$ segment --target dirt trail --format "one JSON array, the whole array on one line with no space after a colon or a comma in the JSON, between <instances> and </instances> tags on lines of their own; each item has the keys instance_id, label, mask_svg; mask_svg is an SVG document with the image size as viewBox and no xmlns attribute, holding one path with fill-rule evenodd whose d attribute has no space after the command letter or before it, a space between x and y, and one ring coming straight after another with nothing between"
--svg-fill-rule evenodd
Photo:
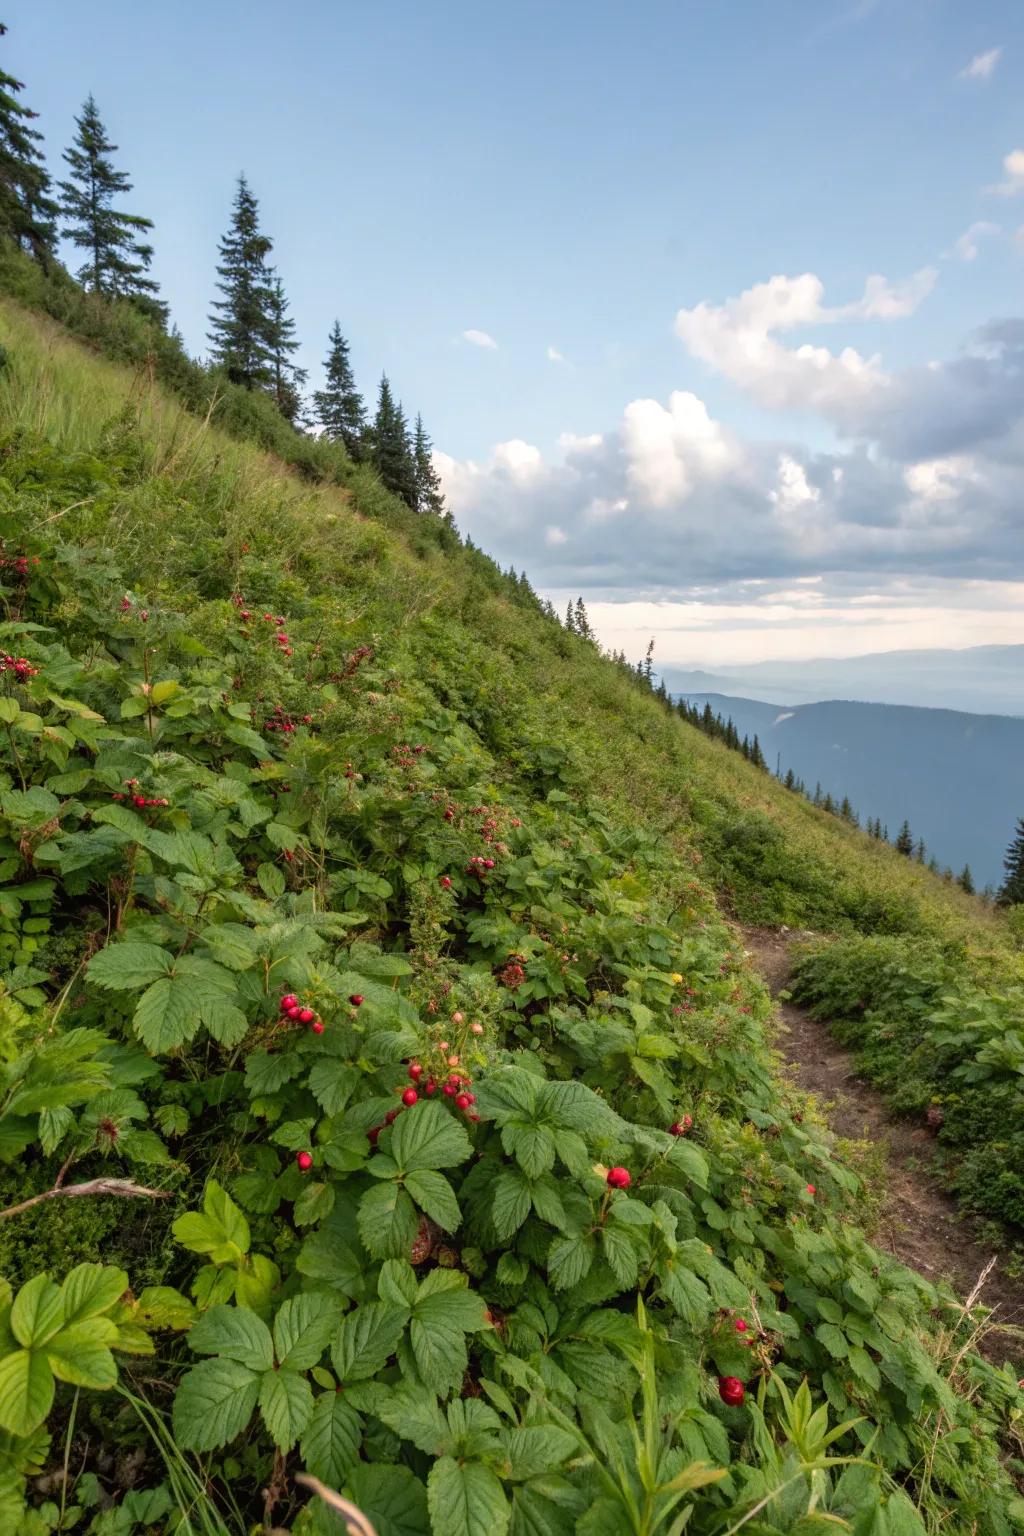
<instances>
[{"instance_id":1,"label":"dirt trail","mask_svg":"<svg viewBox=\"0 0 1024 1536\"><path fill-rule=\"evenodd\" d=\"M960 1295L968 1295L993 1253L992 1246L980 1246L970 1223L959 1216L954 1202L927 1171L934 1145L928 1129L891 1117L881 1096L857 1075L853 1055L833 1038L825 1025L810 1018L804 1010L784 1000L778 1005L783 1027L776 1042L800 1086L816 1095L827 1109L829 1125L841 1137L866 1140L881 1145L886 1155L888 1194L879 1229L872 1235L875 1243L930 1279L948 1278ZM771 929L743 928L743 942L753 964L774 995L787 986L791 971L790 945L796 935ZM996 1321L1024 1329L1024 1286L992 1270L980 1300L997 1311Z\"/></svg>"}]
</instances>

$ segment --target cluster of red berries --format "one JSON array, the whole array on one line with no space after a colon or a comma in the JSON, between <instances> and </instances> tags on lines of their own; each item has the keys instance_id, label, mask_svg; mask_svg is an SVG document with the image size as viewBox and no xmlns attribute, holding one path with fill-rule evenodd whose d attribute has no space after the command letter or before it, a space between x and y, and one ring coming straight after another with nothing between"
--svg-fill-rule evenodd
<instances>
[{"instance_id":1,"label":"cluster of red berries","mask_svg":"<svg viewBox=\"0 0 1024 1536\"><path fill-rule=\"evenodd\" d=\"M285 631L286 617L265 612L262 616L263 622L276 626L274 640L280 648L283 655L289 656L293 654L289 637ZM239 617L241 621L240 633L247 638L251 633L249 626L253 616L241 595L236 593L232 597L232 602L239 610Z\"/></svg>"},{"instance_id":2,"label":"cluster of red berries","mask_svg":"<svg viewBox=\"0 0 1024 1536\"><path fill-rule=\"evenodd\" d=\"M314 717L308 713L302 716L299 722L279 704L274 707L273 715L265 722L263 729L268 732L278 731L285 735L293 733L298 729L298 723L310 726Z\"/></svg>"},{"instance_id":3,"label":"cluster of red berries","mask_svg":"<svg viewBox=\"0 0 1024 1536\"><path fill-rule=\"evenodd\" d=\"M16 657L7 653L0 653L0 673L11 673L17 682L23 682L34 676L39 672L39 668L33 666L25 657Z\"/></svg>"},{"instance_id":4,"label":"cluster of red berries","mask_svg":"<svg viewBox=\"0 0 1024 1536\"><path fill-rule=\"evenodd\" d=\"M745 1386L737 1377L731 1376L719 1377L718 1386L719 1395L723 1403L729 1406L740 1406L745 1400Z\"/></svg>"},{"instance_id":5,"label":"cluster of red berries","mask_svg":"<svg viewBox=\"0 0 1024 1536\"><path fill-rule=\"evenodd\" d=\"M30 566L38 566L41 558L34 556L19 555L10 557L0 556L0 568L11 568L16 576L23 579L29 575Z\"/></svg>"},{"instance_id":6,"label":"cluster of red berries","mask_svg":"<svg viewBox=\"0 0 1024 1536\"><path fill-rule=\"evenodd\" d=\"M413 746L403 744L392 747L392 755L395 759L398 766L406 770L414 768L416 758L426 752L427 748L424 744Z\"/></svg>"},{"instance_id":7,"label":"cluster of red berries","mask_svg":"<svg viewBox=\"0 0 1024 1536\"><path fill-rule=\"evenodd\" d=\"M485 858L481 856L474 856L469 861L466 867L466 873L477 876L481 880L485 879L487 874L495 868L495 860L491 858Z\"/></svg>"},{"instance_id":8,"label":"cluster of red berries","mask_svg":"<svg viewBox=\"0 0 1024 1536\"><path fill-rule=\"evenodd\" d=\"M133 603L129 597L126 595L122 597L120 604L120 611L124 614L131 612L133 607ZM148 621L149 613L148 609L141 609L138 616L143 622Z\"/></svg>"},{"instance_id":9,"label":"cluster of red berries","mask_svg":"<svg viewBox=\"0 0 1024 1536\"><path fill-rule=\"evenodd\" d=\"M607 1171L606 1180L609 1187L613 1189L627 1189L632 1182L630 1172L623 1166L614 1166Z\"/></svg>"},{"instance_id":10,"label":"cluster of red berries","mask_svg":"<svg viewBox=\"0 0 1024 1536\"><path fill-rule=\"evenodd\" d=\"M364 661L371 658L374 654L373 648L367 645L360 645L346 659L343 671L330 674L330 681L337 682L349 680Z\"/></svg>"},{"instance_id":11,"label":"cluster of red berries","mask_svg":"<svg viewBox=\"0 0 1024 1536\"><path fill-rule=\"evenodd\" d=\"M525 958L518 954L511 954L505 965L498 973L498 979L504 987L510 990L515 990L524 983L526 978L525 967Z\"/></svg>"},{"instance_id":12,"label":"cluster of red berries","mask_svg":"<svg viewBox=\"0 0 1024 1536\"><path fill-rule=\"evenodd\" d=\"M692 1127L693 1123L692 1117L687 1113L682 1115L680 1119L676 1121L669 1126L669 1133L674 1136L685 1136Z\"/></svg>"},{"instance_id":13,"label":"cluster of red berries","mask_svg":"<svg viewBox=\"0 0 1024 1536\"><path fill-rule=\"evenodd\" d=\"M137 808L155 807L162 808L169 807L171 801L166 797L148 797L138 794L127 795L121 792L113 792L111 798L115 801L129 800Z\"/></svg>"},{"instance_id":14,"label":"cluster of red berries","mask_svg":"<svg viewBox=\"0 0 1024 1536\"><path fill-rule=\"evenodd\" d=\"M299 999L294 994L286 993L280 1000L279 1009L282 1016L288 1018L291 1022L309 1027L312 1033L319 1035L323 1033L325 1027L323 1022L315 1011L300 1003Z\"/></svg>"}]
</instances>

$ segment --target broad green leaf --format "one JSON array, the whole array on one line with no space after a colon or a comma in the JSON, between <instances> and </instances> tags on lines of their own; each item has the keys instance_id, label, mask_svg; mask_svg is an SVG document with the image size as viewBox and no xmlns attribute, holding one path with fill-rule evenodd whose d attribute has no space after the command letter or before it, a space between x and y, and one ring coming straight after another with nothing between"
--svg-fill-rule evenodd
<instances>
[{"instance_id":1,"label":"broad green leaf","mask_svg":"<svg viewBox=\"0 0 1024 1536\"><path fill-rule=\"evenodd\" d=\"M268 862L260 863L257 872L257 879L263 893L269 900L274 901L284 894L286 887L284 875L276 865Z\"/></svg>"},{"instance_id":2,"label":"broad green leaf","mask_svg":"<svg viewBox=\"0 0 1024 1536\"><path fill-rule=\"evenodd\" d=\"M500 1242L507 1242L523 1224L531 1210L531 1187L524 1174L517 1167L501 1171L491 1187L491 1219Z\"/></svg>"},{"instance_id":3,"label":"broad green leaf","mask_svg":"<svg viewBox=\"0 0 1024 1536\"><path fill-rule=\"evenodd\" d=\"M499 1479L489 1468L474 1462L461 1464L449 1456L439 1458L432 1468L427 1482L427 1498L433 1536L507 1536L511 1512Z\"/></svg>"},{"instance_id":4,"label":"broad green leaf","mask_svg":"<svg viewBox=\"0 0 1024 1536\"><path fill-rule=\"evenodd\" d=\"M362 1075L358 1069L336 1058L327 1058L315 1064L309 1072L308 1086L327 1116L338 1114L348 1102L351 1095L362 1079Z\"/></svg>"},{"instance_id":5,"label":"broad green leaf","mask_svg":"<svg viewBox=\"0 0 1024 1536\"><path fill-rule=\"evenodd\" d=\"M503 1127L501 1133L502 1143L506 1151L515 1158L529 1178L538 1178L552 1169L555 1157L555 1141L551 1129L542 1125L528 1125L516 1120Z\"/></svg>"},{"instance_id":6,"label":"broad green leaf","mask_svg":"<svg viewBox=\"0 0 1024 1536\"><path fill-rule=\"evenodd\" d=\"M106 1312L127 1289L127 1273L122 1269L114 1269L106 1264L78 1264L65 1278L60 1288L64 1299L64 1323L82 1322Z\"/></svg>"},{"instance_id":7,"label":"broad green leaf","mask_svg":"<svg viewBox=\"0 0 1024 1536\"><path fill-rule=\"evenodd\" d=\"M190 1330L188 1340L190 1347L197 1353L215 1355L242 1364L253 1372L269 1371L273 1363L273 1345L270 1332L265 1323L249 1308L221 1304L211 1307Z\"/></svg>"},{"instance_id":8,"label":"broad green leaf","mask_svg":"<svg viewBox=\"0 0 1024 1536\"><path fill-rule=\"evenodd\" d=\"M552 1470L581 1452L580 1440L568 1431L553 1425L537 1425L520 1428L502 1430L500 1437L504 1462L503 1475L507 1478L528 1479Z\"/></svg>"},{"instance_id":9,"label":"broad green leaf","mask_svg":"<svg viewBox=\"0 0 1024 1536\"><path fill-rule=\"evenodd\" d=\"M38 1274L26 1283L19 1291L13 1303L10 1316L10 1327L16 1340L26 1348L42 1346L59 1331L64 1322L64 1302L60 1289L44 1274Z\"/></svg>"},{"instance_id":10,"label":"broad green leaf","mask_svg":"<svg viewBox=\"0 0 1024 1536\"><path fill-rule=\"evenodd\" d=\"M685 1175L702 1189L706 1189L708 1182L708 1166L706 1158L699 1148L683 1137L675 1137L668 1151L667 1160L681 1170Z\"/></svg>"},{"instance_id":11,"label":"broad green leaf","mask_svg":"<svg viewBox=\"0 0 1024 1536\"><path fill-rule=\"evenodd\" d=\"M461 1223L461 1212L451 1184L443 1174L432 1170L424 1169L412 1172L406 1177L405 1187L421 1210L446 1232L453 1233Z\"/></svg>"},{"instance_id":12,"label":"broad green leaf","mask_svg":"<svg viewBox=\"0 0 1024 1536\"><path fill-rule=\"evenodd\" d=\"M815 1335L832 1357L836 1359L846 1358L849 1352L849 1343L841 1330L832 1324L828 1323L819 1323L815 1329Z\"/></svg>"},{"instance_id":13,"label":"broad green leaf","mask_svg":"<svg viewBox=\"0 0 1024 1536\"><path fill-rule=\"evenodd\" d=\"M238 1207L216 1180L209 1179L205 1192L203 1213L190 1212L177 1219L171 1228L177 1241L192 1251L208 1255L215 1264L232 1263L249 1251L250 1233L248 1222Z\"/></svg>"},{"instance_id":14,"label":"broad green leaf","mask_svg":"<svg viewBox=\"0 0 1024 1536\"><path fill-rule=\"evenodd\" d=\"M402 1113L392 1131L390 1153L401 1170L406 1173L424 1169L441 1169L462 1163L472 1154L472 1145L467 1134L446 1109L436 1102L421 1100L418 1104Z\"/></svg>"},{"instance_id":15,"label":"broad green leaf","mask_svg":"<svg viewBox=\"0 0 1024 1536\"><path fill-rule=\"evenodd\" d=\"M243 971L252 966L259 951L260 942L256 932L242 924L229 922L208 925L202 931L202 941L211 951L216 961L233 971Z\"/></svg>"},{"instance_id":16,"label":"broad green leaf","mask_svg":"<svg viewBox=\"0 0 1024 1536\"><path fill-rule=\"evenodd\" d=\"M224 996L207 995L200 1000L200 1017L211 1037L226 1048L236 1045L245 1037L249 1027L248 1021L243 1011Z\"/></svg>"},{"instance_id":17,"label":"broad green leaf","mask_svg":"<svg viewBox=\"0 0 1024 1536\"><path fill-rule=\"evenodd\" d=\"M338 1328L331 1350L332 1365L341 1383L349 1384L375 1375L397 1349L404 1332L408 1314L405 1310L391 1303L379 1301L364 1304L346 1316Z\"/></svg>"},{"instance_id":18,"label":"broad green leaf","mask_svg":"<svg viewBox=\"0 0 1024 1536\"><path fill-rule=\"evenodd\" d=\"M200 1362L183 1377L174 1396L172 1421L175 1438L186 1449L205 1451L217 1449L233 1440L249 1423L258 1400L261 1377L236 1361L215 1358Z\"/></svg>"},{"instance_id":19,"label":"broad green leaf","mask_svg":"<svg viewBox=\"0 0 1024 1536\"><path fill-rule=\"evenodd\" d=\"M301 1439L300 1451L306 1470L333 1488L340 1488L357 1458L362 1436L362 1420L340 1392L328 1391L316 1398L312 1414Z\"/></svg>"},{"instance_id":20,"label":"broad green leaf","mask_svg":"<svg viewBox=\"0 0 1024 1536\"><path fill-rule=\"evenodd\" d=\"M305 1377L293 1370L274 1369L265 1373L260 1384L259 1407L266 1426L275 1444L284 1452L291 1450L309 1423L313 1412L313 1396L311 1386Z\"/></svg>"},{"instance_id":21,"label":"broad green leaf","mask_svg":"<svg viewBox=\"0 0 1024 1536\"><path fill-rule=\"evenodd\" d=\"M419 1450L432 1457L437 1457L451 1448L452 1438L445 1414L438 1402L432 1387L425 1389L408 1382L404 1382L389 1391L377 1406L377 1416L403 1439L411 1441Z\"/></svg>"},{"instance_id":22,"label":"broad green leaf","mask_svg":"<svg viewBox=\"0 0 1024 1536\"><path fill-rule=\"evenodd\" d=\"M133 1021L136 1031L149 1051L155 1055L169 1051L191 1040L199 1029L201 1021L202 990L194 978L187 975L161 976L144 993L137 1006Z\"/></svg>"},{"instance_id":23,"label":"broad green leaf","mask_svg":"<svg viewBox=\"0 0 1024 1536\"><path fill-rule=\"evenodd\" d=\"M19 1349L0 1360L0 1428L18 1436L29 1436L45 1421L53 1401L55 1387L53 1375L44 1356L27 1349Z\"/></svg>"},{"instance_id":24,"label":"broad green leaf","mask_svg":"<svg viewBox=\"0 0 1024 1536\"><path fill-rule=\"evenodd\" d=\"M45 1347L46 1358L54 1375L64 1381L74 1385L98 1389L112 1388L117 1382L117 1365L109 1348L118 1342L118 1329L111 1320L101 1317L93 1317L61 1330Z\"/></svg>"},{"instance_id":25,"label":"broad green leaf","mask_svg":"<svg viewBox=\"0 0 1024 1536\"><path fill-rule=\"evenodd\" d=\"M426 1491L420 1480L408 1467L384 1464L358 1463L352 1470L345 1492L372 1523L381 1536L423 1536L428 1527Z\"/></svg>"},{"instance_id":26,"label":"broad green leaf","mask_svg":"<svg viewBox=\"0 0 1024 1536\"><path fill-rule=\"evenodd\" d=\"M433 1318L445 1317L458 1327L467 1332L477 1331L487 1325L487 1307L482 1297L469 1287L468 1277L463 1271L438 1268L429 1272L420 1284L415 1309L416 1315L422 1320L428 1322Z\"/></svg>"},{"instance_id":27,"label":"broad green leaf","mask_svg":"<svg viewBox=\"0 0 1024 1536\"><path fill-rule=\"evenodd\" d=\"M109 990L137 990L147 986L169 973L173 963L173 956L166 950L154 944L129 941L107 945L94 956L88 967L89 978L94 983Z\"/></svg>"},{"instance_id":28,"label":"broad green leaf","mask_svg":"<svg viewBox=\"0 0 1024 1536\"><path fill-rule=\"evenodd\" d=\"M362 1196L357 1217L359 1234L369 1254L375 1258L407 1256L418 1229L418 1220L412 1200L396 1183L386 1182L369 1189Z\"/></svg>"},{"instance_id":29,"label":"broad green leaf","mask_svg":"<svg viewBox=\"0 0 1024 1536\"><path fill-rule=\"evenodd\" d=\"M309 1369L318 1362L332 1336L340 1309L337 1303L323 1293L301 1293L286 1300L279 1309L274 1321L274 1340L276 1357L280 1366L296 1370Z\"/></svg>"},{"instance_id":30,"label":"broad green leaf","mask_svg":"<svg viewBox=\"0 0 1024 1536\"><path fill-rule=\"evenodd\" d=\"M378 1278L378 1294L381 1300L409 1310L416 1304L418 1283L414 1269L408 1261L400 1259L387 1260L382 1266Z\"/></svg>"},{"instance_id":31,"label":"broad green leaf","mask_svg":"<svg viewBox=\"0 0 1024 1536\"><path fill-rule=\"evenodd\" d=\"M557 1236L550 1245L547 1261L548 1273L552 1283L559 1290L569 1289L576 1285L589 1273L594 1258L594 1241L588 1234Z\"/></svg>"}]
</instances>

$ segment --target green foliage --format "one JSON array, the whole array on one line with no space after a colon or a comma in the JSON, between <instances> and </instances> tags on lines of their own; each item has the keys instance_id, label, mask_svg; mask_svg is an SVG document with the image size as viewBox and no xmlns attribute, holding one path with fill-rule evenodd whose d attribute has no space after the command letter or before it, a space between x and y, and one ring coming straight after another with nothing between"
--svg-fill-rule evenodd
<instances>
[{"instance_id":1,"label":"green foliage","mask_svg":"<svg viewBox=\"0 0 1024 1536\"><path fill-rule=\"evenodd\" d=\"M12 1331L9 1357L19 1479L93 1393L114 1388L116 1350L161 1334L159 1368L115 1389L148 1431L144 1476L154 1504L124 1516L179 1528L194 1499L211 1531L272 1520L292 1471L305 1468L362 1506L382 1534L643 1532L813 1529L821 1513L899 1536L954 1505L965 1526L1008 1534L1018 1513L1007 1427L1023 1408L1015 1380L965 1353L955 1387L941 1369L933 1318L959 1318L950 1297L870 1247L855 1225L860 1186L776 1075L764 1028L771 1009L695 871L714 838L748 894L766 867L753 835L727 839L725 801L709 803L693 733L467 550L442 561L216 438L161 438L163 414L92 419L70 371L83 416L48 443L23 430L2 441L3 646L27 665L0 676L0 844L9 945L0 964L0 1149L36 1188L137 1168L178 1199L149 1207L149 1248L163 1257L161 1282L72 1323L64 1288L30 1277L19 1315L51 1309L37 1340ZM85 1510L119 1430L95 1415L81 1485ZM780 830L770 849L779 901L793 891L801 861ZM84 1326L87 1367L68 1365L61 1329ZM27 380L30 331L14 327L15 380ZM721 1402L717 1376L746 1382L742 1408ZM827 871L808 860L802 891L826 891ZM775 793L767 776L737 762L762 794Z\"/></svg>"}]
</instances>

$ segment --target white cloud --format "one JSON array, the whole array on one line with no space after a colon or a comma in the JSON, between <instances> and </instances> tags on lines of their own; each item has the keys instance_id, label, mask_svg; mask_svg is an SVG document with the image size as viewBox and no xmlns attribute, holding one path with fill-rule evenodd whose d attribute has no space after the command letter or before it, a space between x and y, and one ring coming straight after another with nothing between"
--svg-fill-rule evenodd
<instances>
[{"instance_id":1,"label":"white cloud","mask_svg":"<svg viewBox=\"0 0 1024 1536\"><path fill-rule=\"evenodd\" d=\"M689 391L674 391L667 409L654 399L633 400L625 409L622 427L622 451L626 459L628 480L635 491L652 507L664 507L688 497L698 479L716 478L735 460L735 449L721 426L710 418L703 401Z\"/></svg>"},{"instance_id":2,"label":"white cloud","mask_svg":"<svg viewBox=\"0 0 1024 1536\"><path fill-rule=\"evenodd\" d=\"M988 220L980 220L974 222L960 235L946 254L965 262L973 262L979 254L980 245L983 240L1000 232L1000 226Z\"/></svg>"},{"instance_id":3,"label":"white cloud","mask_svg":"<svg viewBox=\"0 0 1024 1536\"><path fill-rule=\"evenodd\" d=\"M546 355L549 361L557 364L566 363L566 358L558 349L551 345L546 348Z\"/></svg>"},{"instance_id":4,"label":"white cloud","mask_svg":"<svg viewBox=\"0 0 1024 1536\"><path fill-rule=\"evenodd\" d=\"M788 454L780 454L778 464L778 485L769 492L769 499L782 514L792 513L809 504L817 504L820 500L820 491L808 481L805 467Z\"/></svg>"},{"instance_id":5,"label":"white cloud","mask_svg":"<svg viewBox=\"0 0 1024 1536\"><path fill-rule=\"evenodd\" d=\"M1004 180L987 188L990 193L1001 196L1014 196L1024 191L1024 149L1014 149L1003 158Z\"/></svg>"},{"instance_id":6,"label":"white cloud","mask_svg":"<svg viewBox=\"0 0 1024 1536\"><path fill-rule=\"evenodd\" d=\"M543 465L542 454L538 448L520 439L513 439L496 445L494 452L494 462L496 467L507 472L511 478L521 480L531 478L539 472Z\"/></svg>"},{"instance_id":7,"label":"white cloud","mask_svg":"<svg viewBox=\"0 0 1024 1536\"><path fill-rule=\"evenodd\" d=\"M461 334L462 339L475 346L483 349L498 350L498 344L494 338L484 331L472 328L464 330Z\"/></svg>"},{"instance_id":8,"label":"white cloud","mask_svg":"<svg viewBox=\"0 0 1024 1536\"><path fill-rule=\"evenodd\" d=\"M856 400L885 388L889 380L876 357L867 359L849 345L836 354L823 347L807 344L788 349L776 339L776 333L846 320L902 318L912 313L934 287L936 271L925 267L903 285L893 286L882 276L869 276L861 298L841 306L825 306L822 280L810 272L794 278L778 275L717 306L705 301L690 309L679 309L674 328L687 349L772 409L815 409L833 418Z\"/></svg>"},{"instance_id":9,"label":"white cloud","mask_svg":"<svg viewBox=\"0 0 1024 1536\"><path fill-rule=\"evenodd\" d=\"M584 435L578 435L564 431L557 439L558 446L567 456L592 451L601 447L604 440L602 434L597 433Z\"/></svg>"},{"instance_id":10,"label":"white cloud","mask_svg":"<svg viewBox=\"0 0 1024 1536\"><path fill-rule=\"evenodd\" d=\"M550 547L557 547L568 542L568 536L561 528L556 525L550 525L545 532L545 543Z\"/></svg>"},{"instance_id":11,"label":"white cloud","mask_svg":"<svg viewBox=\"0 0 1024 1536\"><path fill-rule=\"evenodd\" d=\"M957 497L965 481L973 477L973 465L969 456L960 455L922 461L907 467L904 471L904 480L908 488L915 497L925 502L948 501Z\"/></svg>"},{"instance_id":12,"label":"white cloud","mask_svg":"<svg viewBox=\"0 0 1024 1536\"><path fill-rule=\"evenodd\" d=\"M1000 59L1003 51L1001 47L996 47L974 56L970 61L959 73L958 78L987 81L991 78Z\"/></svg>"}]
</instances>

